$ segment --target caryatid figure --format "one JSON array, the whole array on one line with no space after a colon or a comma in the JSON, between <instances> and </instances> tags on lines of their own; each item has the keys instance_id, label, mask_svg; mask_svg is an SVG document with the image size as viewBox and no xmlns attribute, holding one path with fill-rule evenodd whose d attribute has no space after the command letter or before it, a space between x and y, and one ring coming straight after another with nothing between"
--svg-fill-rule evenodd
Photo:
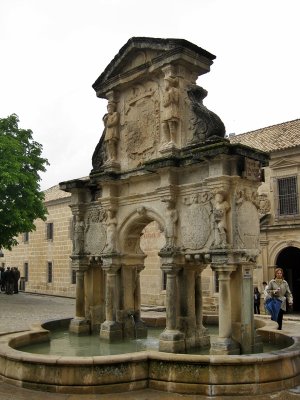
<instances>
[{"instance_id":1,"label":"caryatid figure","mask_svg":"<svg viewBox=\"0 0 300 400\"><path fill-rule=\"evenodd\" d=\"M163 106L164 108L162 120L163 138L164 144L176 144L176 136L178 127L179 119L179 89L177 88L178 84L178 78L167 77L164 79L165 85L165 90L163 98Z\"/></svg>"},{"instance_id":2,"label":"caryatid figure","mask_svg":"<svg viewBox=\"0 0 300 400\"><path fill-rule=\"evenodd\" d=\"M107 231L107 239L106 244L104 250L106 252L112 252L116 250L116 237L117 231L116 233L117 220L115 214L116 216L116 211L109 208L108 212Z\"/></svg>"},{"instance_id":3,"label":"caryatid figure","mask_svg":"<svg viewBox=\"0 0 300 400\"><path fill-rule=\"evenodd\" d=\"M176 203L172 200L166 200L166 220L165 231L166 243L166 247L170 248L175 247L176 237L176 224L178 220L178 213L176 209L174 208Z\"/></svg>"},{"instance_id":4,"label":"caryatid figure","mask_svg":"<svg viewBox=\"0 0 300 400\"><path fill-rule=\"evenodd\" d=\"M84 238L85 226L84 222L80 216L76 214L75 219L74 232L73 249L73 253L76 255L82 254L84 251Z\"/></svg>"},{"instance_id":5,"label":"caryatid figure","mask_svg":"<svg viewBox=\"0 0 300 400\"><path fill-rule=\"evenodd\" d=\"M119 112L116 111L116 103L112 101L109 101L107 107L108 113L104 115L103 120L105 127L105 135L104 140L107 146L107 153L108 161L116 161L117 157L117 146L119 139L119 118L120 120Z\"/></svg>"},{"instance_id":6,"label":"caryatid figure","mask_svg":"<svg viewBox=\"0 0 300 400\"><path fill-rule=\"evenodd\" d=\"M221 248L225 248L227 245L227 213L230 208L229 203L225 199L225 194L222 192L217 192L215 195L214 206L213 211L215 227L215 234L214 247Z\"/></svg>"}]
</instances>

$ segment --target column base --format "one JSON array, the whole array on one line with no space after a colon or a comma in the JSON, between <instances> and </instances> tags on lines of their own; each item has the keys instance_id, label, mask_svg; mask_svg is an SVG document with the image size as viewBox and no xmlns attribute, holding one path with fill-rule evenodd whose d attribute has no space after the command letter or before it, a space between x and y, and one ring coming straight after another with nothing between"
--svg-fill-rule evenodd
<instances>
[{"instance_id":1,"label":"column base","mask_svg":"<svg viewBox=\"0 0 300 400\"><path fill-rule=\"evenodd\" d=\"M209 347L210 345L210 337L206 328L200 329L202 328L198 329L197 329L193 332L186 333L185 337L185 341L186 351L190 349L205 348Z\"/></svg>"},{"instance_id":2,"label":"column base","mask_svg":"<svg viewBox=\"0 0 300 400\"><path fill-rule=\"evenodd\" d=\"M208 333L208 329L204 327L198 328L198 329L196 337L196 345L201 348L206 347L210 345L210 336Z\"/></svg>"},{"instance_id":3,"label":"column base","mask_svg":"<svg viewBox=\"0 0 300 400\"><path fill-rule=\"evenodd\" d=\"M165 331L160 335L159 344L159 351L163 352L176 353L184 353L186 349L185 348L185 338L183 333L177 330L171 330L165 329Z\"/></svg>"},{"instance_id":4,"label":"column base","mask_svg":"<svg viewBox=\"0 0 300 400\"><path fill-rule=\"evenodd\" d=\"M148 331L147 327L144 322L145 321L140 320L136 322L135 331L136 329L136 338L146 338L148 333Z\"/></svg>"},{"instance_id":5,"label":"column base","mask_svg":"<svg viewBox=\"0 0 300 400\"><path fill-rule=\"evenodd\" d=\"M133 339L146 338L148 332L147 328L145 324L142 320L136 321L135 321L133 317L131 320L127 319L123 324L123 338L126 339Z\"/></svg>"},{"instance_id":6,"label":"column base","mask_svg":"<svg viewBox=\"0 0 300 400\"><path fill-rule=\"evenodd\" d=\"M71 320L69 327L69 331L76 334L90 334L91 328L90 329L90 324L87 320L79 318L75 318Z\"/></svg>"},{"instance_id":7,"label":"column base","mask_svg":"<svg viewBox=\"0 0 300 400\"><path fill-rule=\"evenodd\" d=\"M121 326L120 324L114 321L105 321L105 322L101 324L100 333L100 338L111 342L114 341L121 340L123 339L123 335L122 331Z\"/></svg>"},{"instance_id":8,"label":"column base","mask_svg":"<svg viewBox=\"0 0 300 400\"><path fill-rule=\"evenodd\" d=\"M213 355L239 355L240 353L240 349L239 344L232 339L230 338L217 338L217 339L211 342L210 354Z\"/></svg>"}]
</instances>

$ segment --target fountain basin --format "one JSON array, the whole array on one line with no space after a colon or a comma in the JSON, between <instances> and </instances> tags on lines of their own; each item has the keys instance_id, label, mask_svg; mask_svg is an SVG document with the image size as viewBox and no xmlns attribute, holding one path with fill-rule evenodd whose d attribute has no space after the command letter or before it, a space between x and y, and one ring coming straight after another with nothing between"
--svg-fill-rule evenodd
<instances>
[{"instance_id":1,"label":"fountain basin","mask_svg":"<svg viewBox=\"0 0 300 400\"><path fill-rule=\"evenodd\" d=\"M265 341L281 342L288 346L281 350L250 355L200 355L164 353L156 351L146 351L118 355L85 357L72 357L34 354L22 352L16 348L26 344L49 340L49 331L44 328L49 325L36 326L30 331L8 334L0 337L0 374L5 381L26 388L62 393L103 393L124 392L148 388L163 391L211 396L232 395L256 395L269 393L292 388L300 384L300 342L298 338L291 338L274 329L274 323L269 322L259 328L259 333ZM51 321L52 327L63 324L62 321Z\"/></svg>"}]
</instances>

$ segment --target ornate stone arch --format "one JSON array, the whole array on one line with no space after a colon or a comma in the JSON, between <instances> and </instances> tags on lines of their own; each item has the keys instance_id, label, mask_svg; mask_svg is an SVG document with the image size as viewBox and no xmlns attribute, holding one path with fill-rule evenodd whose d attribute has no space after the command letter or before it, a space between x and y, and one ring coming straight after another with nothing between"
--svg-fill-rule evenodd
<instances>
[{"instance_id":1,"label":"ornate stone arch","mask_svg":"<svg viewBox=\"0 0 300 400\"><path fill-rule=\"evenodd\" d=\"M295 247L299 249L300 249L300 241L292 240L283 240L285 241L276 242L270 249L269 257L269 261L270 265L276 265L277 258L281 251L288 247Z\"/></svg>"},{"instance_id":2,"label":"ornate stone arch","mask_svg":"<svg viewBox=\"0 0 300 400\"><path fill-rule=\"evenodd\" d=\"M121 224L118 234L120 240L119 244L120 248L120 252L123 254L128 253L137 253L141 255L142 251L139 246L141 233L145 226L147 226L150 222L155 221L157 222L161 231L165 231L165 221L161 214L154 210L145 206L141 206L126 216Z\"/></svg>"}]
</instances>

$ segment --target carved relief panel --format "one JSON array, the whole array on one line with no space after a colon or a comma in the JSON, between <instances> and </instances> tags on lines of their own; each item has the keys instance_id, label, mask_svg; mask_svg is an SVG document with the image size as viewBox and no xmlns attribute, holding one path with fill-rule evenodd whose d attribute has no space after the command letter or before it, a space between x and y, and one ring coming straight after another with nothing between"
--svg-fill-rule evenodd
<instances>
[{"instance_id":1,"label":"carved relief panel","mask_svg":"<svg viewBox=\"0 0 300 400\"><path fill-rule=\"evenodd\" d=\"M199 250L209 246L212 240L212 203L211 205L212 195L209 191L192 194L184 197L181 215L181 225L180 229L182 236L182 245L187 250Z\"/></svg>"},{"instance_id":2,"label":"carved relief panel","mask_svg":"<svg viewBox=\"0 0 300 400\"><path fill-rule=\"evenodd\" d=\"M158 86L157 82L153 81L149 81L142 84L136 85L126 92L122 98L121 123L121 149L120 162L123 168L133 168L138 166L144 161L149 159L156 155L157 148L159 140L160 126L160 120Z\"/></svg>"},{"instance_id":3,"label":"carved relief panel","mask_svg":"<svg viewBox=\"0 0 300 400\"><path fill-rule=\"evenodd\" d=\"M92 255L99 255L103 250L105 246L106 242L106 226L104 225L107 215L105 211L101 208L93 208L88 211L86 216L85 231L85 253Z\"/></svg>"},{"instance_id":4,"label":"carved relief panel","mask_svg":"<svg viewBox=\"0 0 300 400\"><path fill-rule=\"evenodd\" d=\"M242 248L252 250L257 250L259 247L259 234L260 230L258 208L259 205L257 191L246 188L238 188L235 195L236 209L236 245L238 248Z\"/></svg>"}]
</instances>

